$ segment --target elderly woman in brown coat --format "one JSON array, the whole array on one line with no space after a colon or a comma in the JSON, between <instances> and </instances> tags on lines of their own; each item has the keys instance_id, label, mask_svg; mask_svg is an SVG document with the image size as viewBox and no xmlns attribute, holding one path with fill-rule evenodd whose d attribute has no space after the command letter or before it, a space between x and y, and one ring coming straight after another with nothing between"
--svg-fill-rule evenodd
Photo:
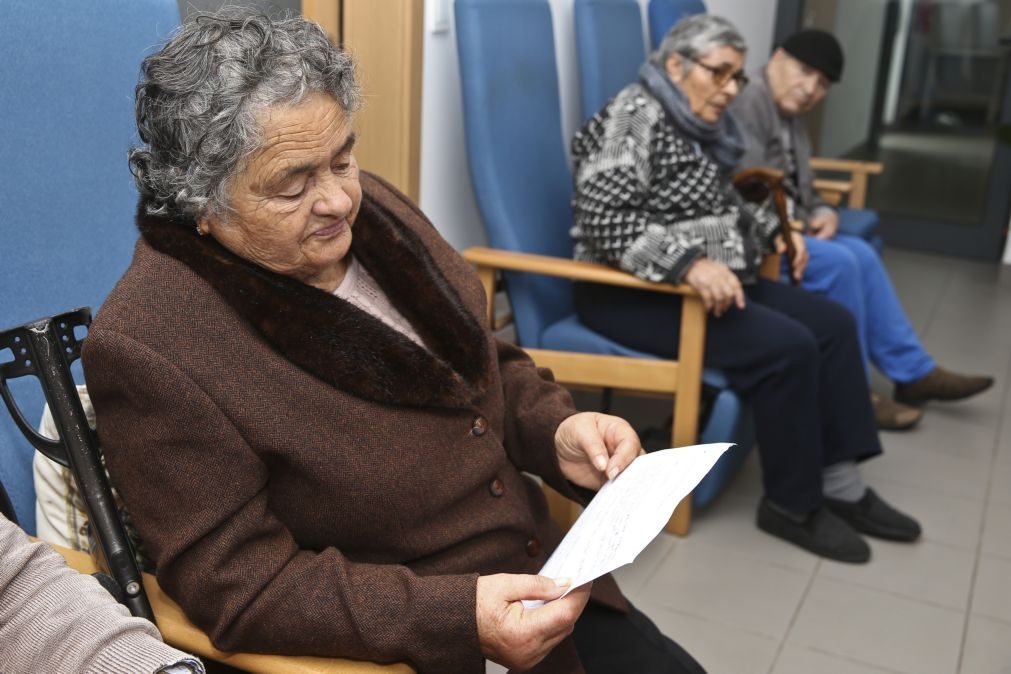
<instances>
[{"instance_id":1,"label":"elderly woman in brown coat","mask_svg":"<svg viewBox=\"0 0 1011 674\"><path fill-rule=\"evenodd\" d=\"M132 265L101 309L85 345L84 364L110 473L154 559L160 583L220 648L407 662L421 672L483 673L485 658L516 668L548 673L701 671L696 662L627 603L610 577L585 587L536 609L525 611L519 599L557 599L566 583L535 575L559 540L539 487L524 472L533 473L573 500L623 469L642 449L628 423L611 416L575 412L568 394L515 347L496 341L484 324L484 295L472 272L411 202L384 181L357 170L351 117L359 98L351 62L313 23L243 15L197 17L145 62L136 98L141 145L130 160L142 196L138 219L141 236Z\"/></svg>"}]
</instances>

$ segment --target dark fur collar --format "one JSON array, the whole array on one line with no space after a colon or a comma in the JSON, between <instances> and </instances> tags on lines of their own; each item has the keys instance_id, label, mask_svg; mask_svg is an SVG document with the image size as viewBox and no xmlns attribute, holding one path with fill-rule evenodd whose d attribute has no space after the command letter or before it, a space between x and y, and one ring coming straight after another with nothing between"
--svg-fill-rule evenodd
<instances>
[{"instance_id":1,"label":"dark fur collar","mask_svg":"<svg viewBox=\"0 0 1011 674\"><path fill-rule=\"evenodd\" d=\"M419 236L387 206L390 199L406 199L380 181L363 175L363 201L354 228L352 250L431 350L427 351L372 316L336 296L258 266L231 253L209 237L197 236L194 223L175 222L139 211L138 226L145 240L156 250L183 262L212 286L269 344L295 365L339 389L365 399L397 405L459 407L469 405L487 386L490 345L482 327L436 264ZM418 215L420 226L431 226Z\"/></svg>"}]
</instances>

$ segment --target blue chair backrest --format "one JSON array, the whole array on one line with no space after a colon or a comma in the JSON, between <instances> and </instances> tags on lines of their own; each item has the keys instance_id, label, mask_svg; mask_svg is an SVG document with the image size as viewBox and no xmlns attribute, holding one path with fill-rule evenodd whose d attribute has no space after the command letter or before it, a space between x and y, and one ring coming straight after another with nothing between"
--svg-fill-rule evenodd
<instances>
[{"instance_id":1,"label":"blue chair backrest","mask_svg":"<svg viewBox=\"0 0 1011 674\"><path fill-rule=\"evenodd\" d=\"M649 30L652 43L652 49L657 49L668 30L685 17L696 14L706 13L707 9L702 0L650 0L648 10Z\"/></svg>"},{"instance_id":2,"label":"blue chair backrest","mask_svg":"<svg viewBox=\"0 0 1011 674\"><path fill-rule=\"evenodd\" d=\"M496 248L571 258L573 246L570 238L572 181L566 158L561 127L559 90L549 0L458 0L454 4L470 175L491 245ZM540 346L539 337L546 326L573 312L570 283L541 276L518 274L505 276L520 345L531 348Z\"/></svg>"},{"instance_id":3,"label":"blue chair backrest","mask_svg":"<svg viewBox=\"0 0 1011 674\"><path fill-rule=\"evenodd\" d=\"M127 150L136 140L133 100L141 59L180 23L177 0L105 0L96 3L77 0L4 0L0 5L0 108L3 112L0 140L0 330L87 304L96 310L129 263L137 236L133 221L138 198L127 165ZM34 532L34 493L31 470L32 450L3 409L0 413L0 479L9 493L22 526ZM31 377L11 382L25 416L34 421L40 418L44 402L40 386ZM11 360L10 354L0 353L0 362Z\"/></svg>"},{"instance_id":4,"label":"blue chair backrest","mask_svg":"<svg viewBox=\"0 0 1011 674\"><path fill-rule=\"evenodd\" d=\"M576 0L574 8L577 46L579 59L582 117L587 119L603 108L606 103L624 87L638 80L638 71L647 56L643 33L642 17L638 0Z\"/></svg>"}]
</instances>

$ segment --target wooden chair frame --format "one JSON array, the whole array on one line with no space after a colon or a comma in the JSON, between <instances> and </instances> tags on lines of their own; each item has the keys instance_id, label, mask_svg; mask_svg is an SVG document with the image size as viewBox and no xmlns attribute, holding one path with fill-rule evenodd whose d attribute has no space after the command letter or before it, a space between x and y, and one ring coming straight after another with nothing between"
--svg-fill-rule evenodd
<instances>
[{"instance_id":1,"label":"wooden chair frame","mask_svg":"<svg viewBox=\"0 0 1011 674\"><path fill-rule=\"evenodd\" d=\"M464 250L463 257L475 265L487 299L489 325L496 325L494 298L499 274L504 271L530 273L682 296L680 339L677 360L648 359L540 349L525 349L538 366L550 368L559 382L573 385L615 388L625 390L674 396L673 413L672 446L686 446L697 442L706 324L706 311L700 296L688 284L652 283L603 265L547 256L477 247ZM691 519L691 499L689 495L679 504L664 530L683 537L689 531ZM570 525L578 513L578 506L548 492L553 513L563 526Z\"/></svg>"},{"instance_id":2,"label":"wooden chair frame","mask_svg":"<svg viewBox=\"0 0 1011 674\"><path fill-rule=\"evenodd\" d=\"M814 188L818 190L827 201L834 205L840 205L845 197L847 207L854 209L861 209L866 207L866 200L868 176L881 174L884 170L883 164L875 162L812 157L810 163L813 170L834 173L849 173L849 178L840 180L818 178L814 179Z\"/></svg>"}]
</instances>

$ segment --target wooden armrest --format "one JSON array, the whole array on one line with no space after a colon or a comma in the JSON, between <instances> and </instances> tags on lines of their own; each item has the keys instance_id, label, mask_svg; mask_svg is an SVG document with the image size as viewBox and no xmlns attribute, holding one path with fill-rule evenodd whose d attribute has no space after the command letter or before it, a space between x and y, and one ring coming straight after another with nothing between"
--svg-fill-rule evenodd
<instances>
[{"instance_id":1,"label":"wooden armrest","mask_svg":"<svg viewBox=\"0 0 1011 674\"><path fill-rule=\"evenodd\" d=\"M816 157L812 157L810 161L811 167L815 170L870 174L881 174L884 170L884 165L879 162L875 162L828 158Z\"/></svg>"},{"instance_id":2,"label":"wooden armrest","mask_svg":"<svg viewBox=\"0 0 1011 674\"><path fill-rule=\"evenodd\" d=\"M842 180L816 179L812 183L816 190L842 194L848 194L852 189L852 184L850 181Z\"/></svg>"},{"instance_id":3,"label":"wooden armrest","mask_svg":"<svg viewBox=\"0 0 1011 674\"><path fill-rule=\"evenodd\" d=\"M628 273L599 264L547 256L480 247L473 247L463 251L463 257L468 261L478 266L500 270L532 273L569 279L575 281L584 281L647 290L664 293L691 296L697 296L697 292L686 284L655 283L640 279Z\"/></svg>"},{"instance_id":4,"label":"wooden armrest","mask_svg":"<svg viewBox=\"0 0 1011 674\"><path fill-rule=\"evenodd\" d=\"M165 642L181 650L198 655L203 658L222 662L247 672L263 674L414 674L414 670L405 664L383 665L338 658L327 658L308 656L287 656L223 652L214 647L205 633L188 620L178 605L161 590L153 575L145 573L142 580ZM62 555L70 567L80 572L89 574L99 570L89 554L53 544L48 544Z\"/></svg>"}]
</instances>

